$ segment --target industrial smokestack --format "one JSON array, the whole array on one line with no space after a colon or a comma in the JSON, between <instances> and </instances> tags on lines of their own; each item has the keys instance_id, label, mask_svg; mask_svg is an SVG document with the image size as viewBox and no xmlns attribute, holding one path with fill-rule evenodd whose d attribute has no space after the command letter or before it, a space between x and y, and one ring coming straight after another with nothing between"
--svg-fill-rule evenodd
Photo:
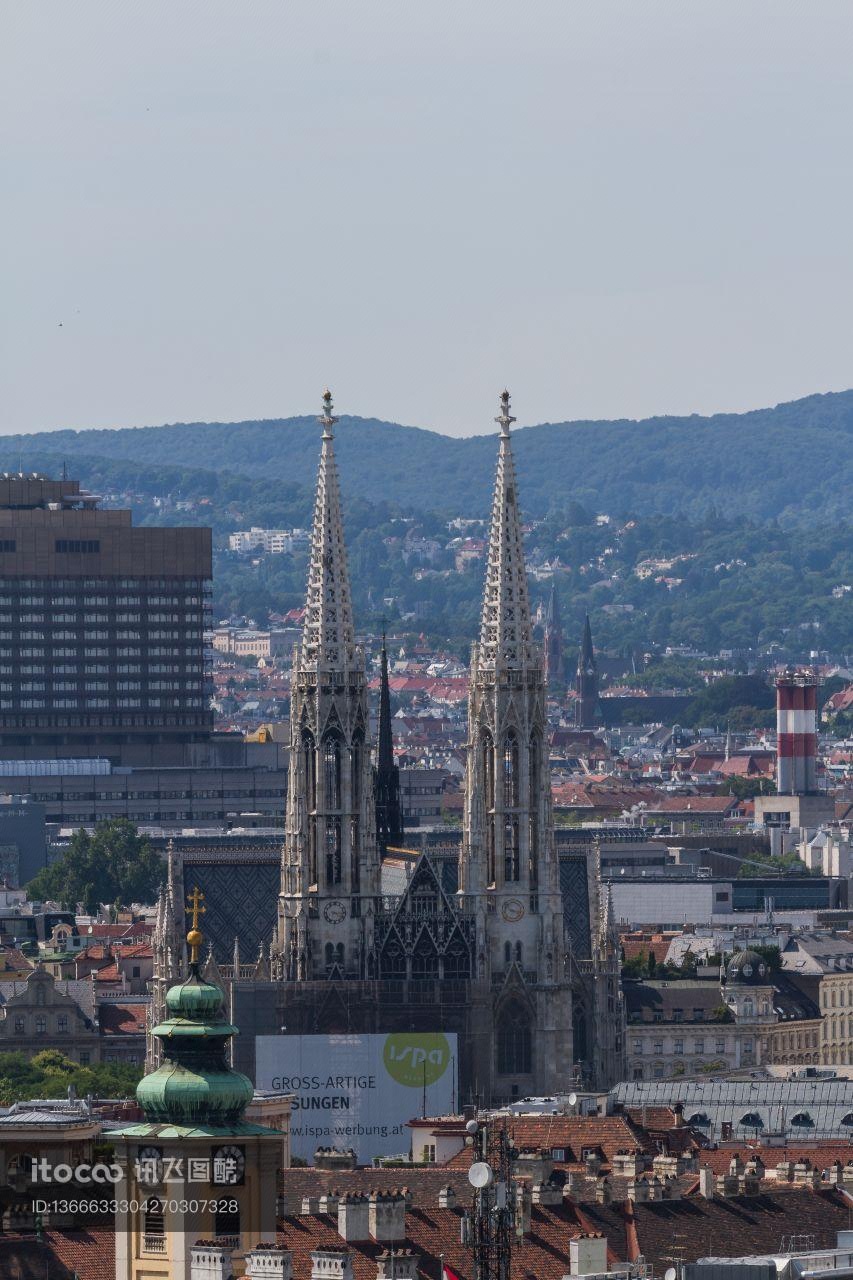
<instances>
[{"instance_id":1,"label":"industrial smokestack","mask_svg":"<svg viewBox=\"0 0 853 1280\"><path fill-rule=\"evenodd\" d=\"M796 670L787 669L777 677L777 793L781 795L799 795L812 794L817 791L816 762L817 736L817 675L809 669Z\"/></svg>"}]
</instances>

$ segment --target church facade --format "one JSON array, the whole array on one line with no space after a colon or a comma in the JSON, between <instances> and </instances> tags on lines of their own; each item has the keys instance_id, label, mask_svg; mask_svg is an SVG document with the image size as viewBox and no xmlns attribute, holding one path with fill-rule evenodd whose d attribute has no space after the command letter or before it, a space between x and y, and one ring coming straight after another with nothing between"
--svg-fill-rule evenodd
<instances>
[{"instance_id":1,"label":"church facade","mask_svg":"<svg viewBox=\"0 0 853 1280\"><path fill-rule=\"evenodd\" d=\"M277 921L268 961L216 967L236 1000L242 983L256 1010L267 1010L255 1026L291 1034L414 1031L458 1033L460 1102L475 1098L486 1104L567 1090L577 1083L603 1088L622 1076L624 1041L618 938L595 877L587 955L574 955L566 924L552 813L543 657L534 643L512 445L509 394L500 399L498 456L480 631L471 661L463 834L452 884L441 861L422 851L402 892L383 871L383 852L399 839L387 692L387 667L383 667L378 768L372 764L365 655L356 643L334 442L335 419L329 394L323 399L321 454L314 512L304 634L293 658L289 780ZM168 981L174 910L164 900L158 914L155 1002Z\"/></svg>"}]
</instances>

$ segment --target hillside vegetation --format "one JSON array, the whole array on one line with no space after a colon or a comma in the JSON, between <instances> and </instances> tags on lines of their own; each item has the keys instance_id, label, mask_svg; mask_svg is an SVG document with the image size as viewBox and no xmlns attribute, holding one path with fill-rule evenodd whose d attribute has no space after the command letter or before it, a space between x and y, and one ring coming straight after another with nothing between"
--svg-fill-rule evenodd
<instances>
[{"instance_id":1,"label":"hillside vegetation","mask_svg":"<svg viewBox=\"0 0 853 1280\"><path fill-rule=\"evenodd\" d=\"M853 487L853 391L820 395L744 414L555 423L515 430L515 449L525 511L536 518L575 499L591 509L623 514L704 514L711 510L791 523L814 523L849 515L849 495ZM130 429L67 431L5 437L1 445L4 464L32 468L37 455L129 462L195 471L203 458L204 469L300 487L312 484L318 450L318 427L311 416L236 423L192 423ZM407 508L475 516L486 512L491 492L495 453L494 435L454 439L429 431L378 421L343 416L339 425L337 449L346 496L373 501L389 499Z\"/></svg>"}]
</instances>

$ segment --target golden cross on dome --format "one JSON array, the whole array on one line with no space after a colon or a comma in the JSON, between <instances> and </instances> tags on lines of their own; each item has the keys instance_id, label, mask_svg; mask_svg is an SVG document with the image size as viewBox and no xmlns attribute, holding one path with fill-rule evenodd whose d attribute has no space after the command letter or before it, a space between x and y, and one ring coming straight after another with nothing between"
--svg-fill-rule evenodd
<instances>
[{"instance_id":1,"label":"golden cross on dome","mask_svg":"<svg viewBox=\"0 0 853 1280\"><path fill-rule=\"evenodd\" d=\"M185 914L192 916L192 926L187 935L187 942L191 948L190 963L195 965L198 961L198 952L204 937L199 928L199 915L206 913L206 907L202 905L205 896L196 885L188 896L187 901L190 905L185 908Z\"/></svg>"}]
</instances>

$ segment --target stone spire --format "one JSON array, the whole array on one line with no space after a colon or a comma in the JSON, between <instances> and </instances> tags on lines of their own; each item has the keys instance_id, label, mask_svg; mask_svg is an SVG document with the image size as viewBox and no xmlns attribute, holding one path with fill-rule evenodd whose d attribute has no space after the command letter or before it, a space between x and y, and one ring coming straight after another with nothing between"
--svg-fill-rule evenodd
<instances>
[{"instance_id":1,"label":"stone spire","mask_svg":"<svg viewBox=\"0 0 853 1280\"><path fill-rule=\"evenodd\" d=\"M546 685L550 687L560 687L563 683L563 637L559 605L555 584L552 582L545 618L543 654L544 660L544 672Z\"/></svg>"},{"instance_id":2,"label":"stone spire","mask_svg":"<svg viewBox=\"0 0 853 1280\"><path fill-rule=\"evenodd\" d=\"M401 842L403 835L403 827L400 792L399 771L394 759L387 649L385 636L383 632L381 656L380 696L376 782L377 836L381 853Z\"/></svg>"},{"instance_id":3,"label":"stone spire","mask_svg":"<svg viewBox=\"0 0 853 1280\"><path fill-rule=\"evenodd\" d=\"M532 628L513 458L510 439L510 426L516 420L510 413L510 395L505 389L500 398L500 412L495 420L500 426L500 445L493 501L478 657L480 669L521 669L537 662L532 643Z\"/></svg>"},{"instance_id":4,"label":"stone spire","mask_svg":"<svg viewBox=\"0 0 853 1280\"><path fill-rule=\"evenodd\" d=\"M355 666L356 656L350 586L343 530L338 474L335 460L333 426L339 420L334 416L331 393L327 389L323 398L323 411L318 420L323 427L322 445L313 518L306 607L301 662L304 670L347 670Z\"/></svg>"},{"instance_id":5,"label":"stone spire","mask_svg":"<svg viewBox=\"0 0 853 1280\"><path fill-rule=\"evenodd\" d=\"M584 729L592 729L599 718L598 669L593 646L589 615L586 614L577 666L575 684L576 699L574 711L575 726Z\"/></svg>"}]
</instances>

